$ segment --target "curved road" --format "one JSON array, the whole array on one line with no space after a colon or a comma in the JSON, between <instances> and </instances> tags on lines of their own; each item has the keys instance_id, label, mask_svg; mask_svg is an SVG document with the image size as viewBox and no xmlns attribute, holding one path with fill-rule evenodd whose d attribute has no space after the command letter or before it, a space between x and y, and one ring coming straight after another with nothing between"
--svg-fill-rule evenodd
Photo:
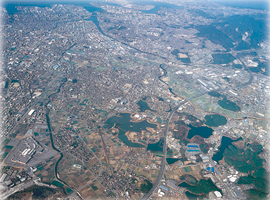
<instances>
[{"instance_id":1,"label":"curved road","mask_svg":"<svg viewBox=\"0 0 270 200\"><path fill-rule=\"evenodd\" d=\"M190 98L189 100L187 99L179 103L171 112L168 117L166 121L164 135L163 155L162 162L158 177L157 178L153 186L149 192L141 198L143 199L141 200L147 200L153 193L159 184L163 176L166 163L167 152L167 148L166 139L168 130L168 126L173 115L178 109L180 106L187 102L191 100L199 97L203 95L208 93L209 92L204 92ZM216 92L220 91L224 91L232 89L240 88L248 85L252 82L253 78L253 76L251 72L247 66L235 55L235 57L239 60L250 75L250 76L249 80L245 83L231 88L218 89L209 91L210 92L216 91Z\"/></svg>"},{"instance_id":2,"label":"curved road","mask_svg":"<svg viewBox=\"0 0 270 200\"><path fill-rule=\"evenodd\" d=\"M199 94L192 97L188 100L187 99L181 102L171 111L166 121L165 129L164 134L164 138L163 153L164 155L162 159L162 162L159 174L156 180L156 181L150 191L144 196L143 196L142 200L145 200L149 198L152 194L159 184L161 179L163 176L165 167L167 152L167 148L166 139L168 130L168 126L172 117L174 113L180 106L189 101L196 98L208 93L209 92L204 92ZM101 34L121 43L142 53L159 57L165 60L168 60L165 57L148 52L143 51L126 43L119 40L111 36L104 33L99 25L99 21L97 20L97 16L92 15L91 17L92 17L91 21L96 25ZM252 82L253 78L253 76L248 67L235 55L235 56L243 65L245 69L249 72L250 76L250 77L249 81L245 83L232 88L227 88L223 89L211 90L214 91L226 91L226 90L238 88L243 87L248 85ZM92 19L95 17L96 21ZM169 91L173 93L171 89ZM165 76L163 75L158 78ZM161 64L160 67L162 68Z\"/></svg>"}]
</instances>

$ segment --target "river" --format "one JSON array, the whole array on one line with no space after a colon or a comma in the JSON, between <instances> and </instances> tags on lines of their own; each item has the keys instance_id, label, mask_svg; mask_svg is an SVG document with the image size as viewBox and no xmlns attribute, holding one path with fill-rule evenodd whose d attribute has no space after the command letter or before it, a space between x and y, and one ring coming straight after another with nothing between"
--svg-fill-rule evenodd
<instances>
[{"instance_id":1,"label":"river","mask_svg":"<svg viewBox=\"0 0 270 200\"><path fill-rule=\"evenodd\" d=\"M57 161L55 165L55 170L54 168L55 174L55 176L57 180L61 182L70 187L67 183L58 177L58 175L57 168L59 163L63 157L63 153L58 149L55 147L53 139L52 131L51 127L49 114L50 110L48 107L48 105L50 102L50 98L54 95L60 92L61 91L61 87L64 85L67 80L67 78L66 78L62 81L64 82L60 84L59 89L55 92L49 95L48 98L49 99L47 103L45 104L46 110L46 118L49 132L50 136L51 144L53 149L60 153L60 157Z\"/></svg>"}]
</instances>

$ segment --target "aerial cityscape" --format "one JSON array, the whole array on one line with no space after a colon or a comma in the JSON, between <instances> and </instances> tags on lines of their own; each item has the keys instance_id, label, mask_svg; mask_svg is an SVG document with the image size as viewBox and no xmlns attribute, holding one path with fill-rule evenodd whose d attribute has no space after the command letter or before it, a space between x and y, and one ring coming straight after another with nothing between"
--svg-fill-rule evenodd
<instances>
[{"instance_id":1,"label":"aerial cityscape","mask_svg":"<svg viewBox=\"0 0 270 200\"><path fill-rule=\"evenodd\" d=\"M270 97L269 72L269 10L266 2L228 2L200 0L173 0L143 1L121 0L79 1L4 1L1 6L1 44L1 146L0 199L54 199L73 200L96 199L142 199L221 200L270 199L270 157L269 118L268 109Z\"/></svg>"}]
</instances>

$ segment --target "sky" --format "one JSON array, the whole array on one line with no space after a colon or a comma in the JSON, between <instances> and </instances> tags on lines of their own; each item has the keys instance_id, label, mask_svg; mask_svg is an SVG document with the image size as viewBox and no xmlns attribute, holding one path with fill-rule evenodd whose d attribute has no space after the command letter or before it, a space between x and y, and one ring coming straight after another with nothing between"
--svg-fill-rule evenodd
<instances>
[{"instance_id":1,"label":"sky","mask_svg":"<svg viewBox=\"0 0 270 200\"><path fill-rule=\"evenodd\" d=\"M17 2L15 3L22 2L36 2L34 3L42 2L46 3L47 2L75 2L82 1L86 2L97 1L104 1L102 0L0 0L3 2ZM269 2L270 0L206 0L206 1L223 2ZM178 0L180 1L182 0Z\"/></svg>"},{"instance_id":2,"label":"sky","mask_svg":"<svg viewBox=\"0 0 270 200\"><path fill-rule=\"evenodd\" d=\"M222 3L226 5L242 7L246 7L264 9L264 8L270 10L270 0L205 0L205 1ZM94 2L103 2L107 0L0 0L0 5L6 4L9 3L33 3L37 4L42 3L48 4L47 3L69 3L75 2L79 3L83 2L87 3ZM111 2L113 2L113 0L108 0ZM152 1L150 0L145 0L148 1ZM181 1L183 0L178 0ZM193 0L196 1L198 0ZM169 1L171 0L167 0Z\"/></svg>"}]
</instances>

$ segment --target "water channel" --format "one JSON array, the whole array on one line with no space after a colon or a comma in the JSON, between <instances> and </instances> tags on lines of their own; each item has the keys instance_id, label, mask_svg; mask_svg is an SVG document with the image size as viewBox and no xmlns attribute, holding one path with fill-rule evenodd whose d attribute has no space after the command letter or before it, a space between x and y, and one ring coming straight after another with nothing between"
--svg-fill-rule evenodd
<instances>
[{"instance_id":1,"label":"water channel","mask_svg":"<svg viewBox=\"0 0 270 200\"><path fill-rule=\"evenodd\" d=\"M60 157L57 161L55 165L55 176L57 180L65 184L65 185L69 185L67 183L58 177L58 173L57 171L58 165L62 158L63 158L63 154L60 150L55 147L53 139L52 131L50 121L49 115L50 109L49 110L48 105L50 102L50 98L54 95L60 92L61 91L61 87L66 83L67 79L68 78L65 78L59 87L59 89L55 92L49 95L48 98L49 99L47 103L45 104L46 110L46 118L49 132L50 136L51 144L53 149L60 153Z\"/></svg>"}]
</instances>

